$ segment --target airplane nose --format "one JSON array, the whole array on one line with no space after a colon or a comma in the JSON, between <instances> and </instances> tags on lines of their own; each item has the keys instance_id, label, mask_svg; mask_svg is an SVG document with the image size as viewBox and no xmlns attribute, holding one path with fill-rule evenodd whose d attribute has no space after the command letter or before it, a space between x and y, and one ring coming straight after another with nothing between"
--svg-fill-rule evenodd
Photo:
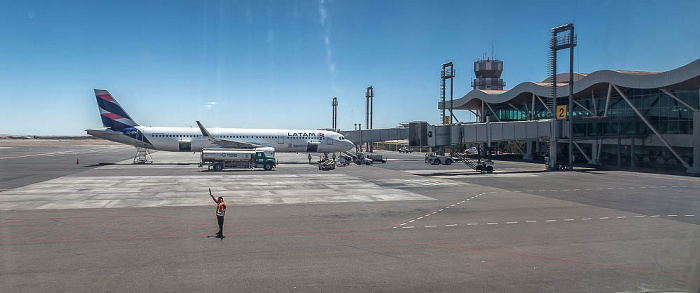
<instances>
[{"instance_id":1,"label":"airplane nose","mask_svg":"<svg viewBox=\"0 0 700 293\"><path fill-rule=\"evenodd\" d=\"M355 147L354 143L353 143L349 141L347 141L346 144L348 149L354 149Z\"/></svg>"}]
</instances>

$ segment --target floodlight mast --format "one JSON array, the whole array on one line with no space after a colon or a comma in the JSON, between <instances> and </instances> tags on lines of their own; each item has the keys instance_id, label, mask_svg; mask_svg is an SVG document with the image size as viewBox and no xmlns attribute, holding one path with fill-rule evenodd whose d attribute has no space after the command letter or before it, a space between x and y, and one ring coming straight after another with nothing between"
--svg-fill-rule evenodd
<instances>
[{"instance_id":1,"label":"floodlight mast","mask_svg":"<svg viewBox=\"0 0 700 293\"><path fill-rule=\"evenodd\" d=\"M373 90L373 86L370 86L366 88L366 129L372 129L373 127L373 101L374 95ZM368 140L366 149L370 152L373 152L373 147L371 141L369 141Z\"/></svg>"},{"instance_id":2,"label":"floodlight mast","mask_svg":"<svg viewBox=\"0 0 700 293\"><path fill-rule=\"evenodd\" d=\"M453 113L453 80L455 76L455 72L452 61L442 64L441 77L441 85L440 98L442 103L441 116L441 124L453 124L453 118L456 122L456 117ZM448 78L450 81L450 97L449 112L449 116L446 116L445 106L446 100L446 81Z\"/></svg>"},{"instance_id":3,"label":"floodlight mast","mask_svg":"<svg viewBox=\"0 0 700 293\"><path fill-rule=\"evenodd\" d=\"M573 89L574 81L573 74L574 52L574 48L577 44L577 39L574 33L574 26L572 22L564 25L552 28L552 36L549 43L550 51L550 56L549 61L552 86L552 93L550 111L556 111L557 97L556 90L557 86L556 79L557 71L556 66L557 56L556 51L564 49L570 49L570 61L569 84L569 97L567 111L568 128L569 132L568 152L569 169L573 171L573 117L572 113L573 103ZM550 157L550 160L554 165L557 159ZM568 35L561 36L558 34L567 32L568 30ZM552 113L553 118L557 117Z\"/></svg>"},{"instance_id":4,"label":"floodlight mast","mask_svg":"<svg viewBox=\"0 0 700 293\"><path fill-rule=\"evenodd\" d=\"M337 131L337 110L338 102L337 97L334 97L332 101L332 128L335 130L333 131Z\"/></svg>"}]
</instances>

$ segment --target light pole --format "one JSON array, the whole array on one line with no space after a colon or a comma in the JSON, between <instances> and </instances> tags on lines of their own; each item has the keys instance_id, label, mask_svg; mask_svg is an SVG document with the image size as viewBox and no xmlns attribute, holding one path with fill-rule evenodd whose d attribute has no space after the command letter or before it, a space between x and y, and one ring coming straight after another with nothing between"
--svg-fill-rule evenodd
<instances>
[{"instance_id":1,"label":"light pole","mask_svg":"<svg viewBox=\"0 0 700 293\"><path fill-rule=\"evenodd\" d=\"M362 146L363 142L362 135L362 131L361 124L358 124L360 133L360 143L359 145L360 149L360 153L362 150Z\"/></svg>"}]
</instances>

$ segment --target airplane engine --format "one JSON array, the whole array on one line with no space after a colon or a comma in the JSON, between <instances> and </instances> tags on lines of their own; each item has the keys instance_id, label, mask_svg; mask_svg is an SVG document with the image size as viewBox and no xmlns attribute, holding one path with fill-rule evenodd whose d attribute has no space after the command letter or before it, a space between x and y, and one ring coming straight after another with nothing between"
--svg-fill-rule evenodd
<instances>
[{"instance_id":1,"label":"airplane engine","mask_svg":"<svg viewBox=\"0 0 700 293\"><path fill-rule=\"evenodd\" d=\"M202 152L200 151L204 148L211 148L212 146L211 142L207 140L193 140L191 143L191 151L194 152Z\"/></svg>"}]
</instances>

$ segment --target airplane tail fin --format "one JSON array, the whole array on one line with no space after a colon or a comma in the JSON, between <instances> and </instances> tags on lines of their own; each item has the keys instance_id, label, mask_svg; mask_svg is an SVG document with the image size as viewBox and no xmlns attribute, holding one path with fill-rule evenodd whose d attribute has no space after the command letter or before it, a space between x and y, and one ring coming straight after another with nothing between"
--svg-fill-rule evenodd
<instances>
[{"instance_id":1,"label":"airplane tail fin","mask_svg":"<svg viewBox=\"0 0 700 293\"><path fill-rule=\"evenodd\" d=\"M131 118L122 107L112 96L107 90L95 89L94 90L101 117L104 126L114 130L119 130L139 125L131 119Z\"/></svg>"},{"instance_id":2,"label":"airplane tail fin","mask_svg":"<svg viewBox=\"0 0 700 293\"><path fill-rule=\"evenodd\" d=\"M208 138L212 136L210 134L206 128L199 122L201 121L196 121L197 124L204 137Z\"/></svg>"}]
</instances>

